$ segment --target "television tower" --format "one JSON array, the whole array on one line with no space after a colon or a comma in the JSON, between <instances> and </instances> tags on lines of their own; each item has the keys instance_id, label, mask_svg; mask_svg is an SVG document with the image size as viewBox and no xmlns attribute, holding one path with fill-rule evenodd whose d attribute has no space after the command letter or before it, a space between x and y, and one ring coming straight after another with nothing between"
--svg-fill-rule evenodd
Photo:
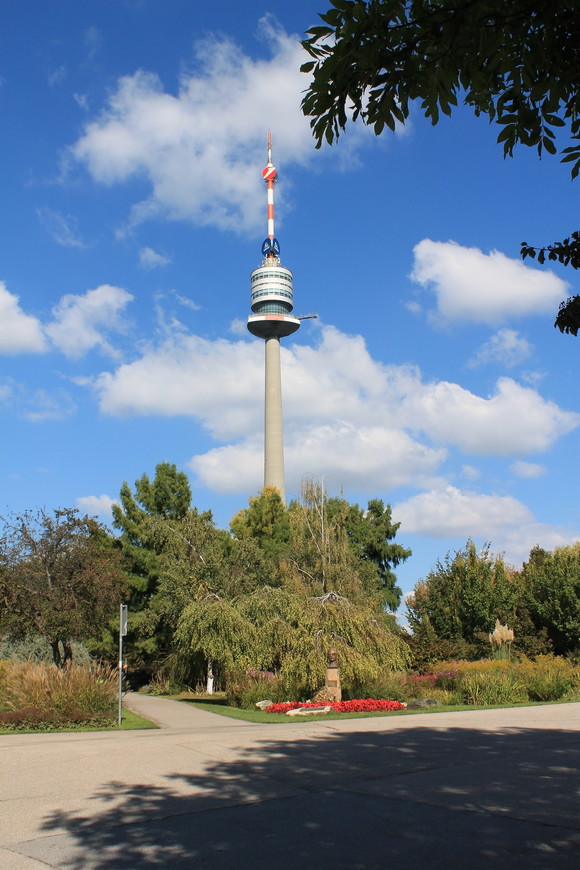
<instances>
[{"instance_id":1,"label":"television tower","mask_svg":"<svg viewBox=\"0 0 580 870\"><path fill-rule=\"evenodd\" d=\"M261 171L267 187L267 219L268 235L262 245L262 265L251 272L251 313L247 324L249 332L265 341L265 402L264 435L264 487L276 488L284 501L285 493L280 350L280 339L293 333L300 327L301 319L291 315L293 308L293 283L292 272L280 264L280 247L274 233L274 185L277 180L277 172L271 160L271 133L268 132L267 166Z\"/></svg>"}]
</instances>

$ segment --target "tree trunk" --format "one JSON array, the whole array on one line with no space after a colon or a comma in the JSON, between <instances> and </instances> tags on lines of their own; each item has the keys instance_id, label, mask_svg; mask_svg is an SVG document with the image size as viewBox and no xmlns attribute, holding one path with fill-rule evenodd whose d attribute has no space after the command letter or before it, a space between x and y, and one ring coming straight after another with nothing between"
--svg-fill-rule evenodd
<instances>
[{"instance_id":1,"label":"tree trunk","mask_svg":"<svg viewBox=\"0 0 580 870\"><path fill-rule=\"evenodd\" d=\"M52 650L54 663L58 668L63 668L70 662L72 662L73 656L72 645L70 641L62 641L62 652L61 649L61 641L57 639L49 642Z\"/></svg>"},{"instance_id":2,"label":"tree trunk","mask_svg":"<svg viewBox=\"0 0 580 870\"><path fill-rule=\"evenodd\" d=\"M63 646L64 654L62 667L66 667L67 663L72 663L73 657L72 645L70 641L63 641Z\"/></svg>"},{"instance_id":3,"label":"tree trunk","mask_svg":"<svg viewBox=\"0 0 580 870\"><path fill-rule=\"evenodd\" d=\"M208 659L207 672L207 677L206 690L208 694L213 694L214 688L213 662L212 658Z\"/></svg>"},{"instance_id":4,"label":"tree trunk","mask_svg":"<svg viewBox=\"0 0 580 870\"><path fill-rule=\"evenodd\" d=\"M60 641L58 640L50 641L50 645L52 650L54 663L58 668L62 667L62 659L60 647Z\"/></svg>"}]
</instances>

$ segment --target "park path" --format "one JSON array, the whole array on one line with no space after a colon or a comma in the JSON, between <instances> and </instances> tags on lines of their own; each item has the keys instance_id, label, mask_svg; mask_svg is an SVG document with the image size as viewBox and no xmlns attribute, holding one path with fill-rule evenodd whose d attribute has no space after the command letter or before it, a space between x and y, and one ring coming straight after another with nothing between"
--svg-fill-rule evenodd
<instances>
[{"instance_id":1,"label":"park path","mask_svg":"<svg viewBox=\"0 0 580 870\"><path fill-rule=\"evenodd\" d=\"M120 732L0 736L0 867L4 870L158 870L166 867L172 870L266 870L275 862L293 870L315 867L327 870L377 870L393 866L409 870L456 870L487 868L576 870L580 849L580 704L382 718L304 721L262 726L229 719L162 698L130 694L126 702L133 710L159 723L159 730Z\"/></svg>"}]
</instances>

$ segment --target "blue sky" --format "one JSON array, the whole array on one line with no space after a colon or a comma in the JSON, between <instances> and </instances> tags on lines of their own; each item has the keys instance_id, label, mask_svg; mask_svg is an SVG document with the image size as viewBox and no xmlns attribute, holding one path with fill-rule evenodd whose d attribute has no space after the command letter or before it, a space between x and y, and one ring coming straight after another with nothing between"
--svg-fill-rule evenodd
<instances>
[{"instance_id":1,"label":"blue sky","mask_svg":"<svg viewBox=\"0 0 580 870\"><path fill-rule=\"evenodd\" d=\"M296 314L318 313L282 346L288 497L298 494L303 476L319 476L329 492L363 504L374 496L390 504L401 527L398 539L415 553L397 573L406 592L444 555L472 538L518 566L536 543L548 549L580 538L576 477L580 407L577 383L579 341L552 328L559 301L579 289L580 275L569 269L521 264L519 243L550 243L577 228L579 184L559 162L523 149L504 162L494 128L463 110L434 129L416 112L405 129L378 138L357 124L333 147L317 151L298 104L308 79L298 71L305 58L298 42L325 2L259 3L134 0L31 0L2 7L0 79L2 207L0 211L0 512L75 505L107 521L123 480L130 483L162 461L173 462L190 476L194 503L224 526L262 484L263 345L248 334L249 272L261 263L260 245L266 233L266 195L261 176L269 128L279 177L276 193L276 228L283 264L293 270Z\"/></svg>"}]
</instances>

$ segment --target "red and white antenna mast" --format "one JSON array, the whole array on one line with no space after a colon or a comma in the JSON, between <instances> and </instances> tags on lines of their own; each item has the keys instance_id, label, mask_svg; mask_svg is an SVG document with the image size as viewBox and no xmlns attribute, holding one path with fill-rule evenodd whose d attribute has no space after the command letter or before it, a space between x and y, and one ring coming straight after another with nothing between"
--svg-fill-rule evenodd
<instances>
[{"instance_id":1,"label":"red and white antenna mast","mask_svg":"<svg viewBox=\"0 0 580 870\"><path fill-rule=\"evenodd\" d=\"M262 176L266 182L267 190L267 215L268 237L271 241L275 238L274 231L274 185L277 180L277 171L272 162L271 133L269 130L268 133L267 165L262 171Z\"/></svg>"}]
</instances>

